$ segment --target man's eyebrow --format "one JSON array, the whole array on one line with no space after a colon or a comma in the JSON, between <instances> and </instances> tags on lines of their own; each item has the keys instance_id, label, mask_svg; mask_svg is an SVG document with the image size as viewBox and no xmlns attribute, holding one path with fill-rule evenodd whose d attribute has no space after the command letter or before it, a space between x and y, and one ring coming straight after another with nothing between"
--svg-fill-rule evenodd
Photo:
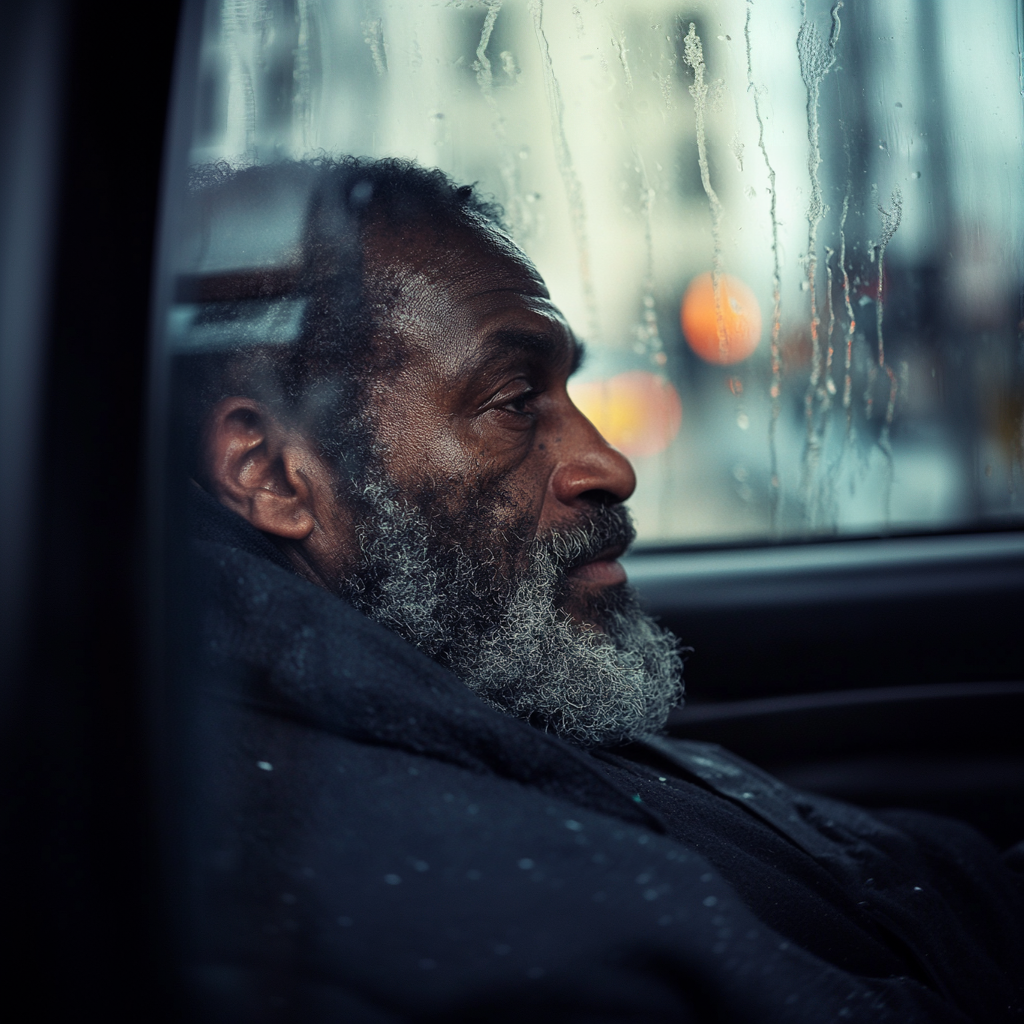
<instances>
[{"instance_id":1,"label":"man's eyebrow","mask_svg":"<svg viewBox=\"0 0 1024 1024\"><path fill-rule=\"evenodd\" d=\"M523 351L551 360L564 358L567 346L564 339L557 334L505 328L487 338L486 346L492 355L515 350ZM585 346L571 335L568 341L570 359L569 374L575 373L580 367L585 357Z\"/></svg>"}]
</instances>

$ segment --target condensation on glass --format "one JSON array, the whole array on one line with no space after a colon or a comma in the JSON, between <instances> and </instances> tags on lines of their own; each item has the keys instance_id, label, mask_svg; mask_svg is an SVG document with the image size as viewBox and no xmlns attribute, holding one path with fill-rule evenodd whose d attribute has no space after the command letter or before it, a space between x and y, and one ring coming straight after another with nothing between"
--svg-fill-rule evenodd
<instances>
[{"instance_id":1,"label":"condensation on glass","mask_svg":"<svg viewBox=\"0 0 1024 1024\"><path fill-rule=\"evenodd\" d=\"M669 543L938 530L1012 523L1022 515L1023 294L1024 62L1018 6L1008 0L964 4L946 0L848 0L842 3L717 0L713 2L334 0L209 0L204 10L190 160L244 165L328 153L409 157L481 187L502 202L514 237L534 261L591 354L573 394L610 440L634 459L640 483L632 504L644 542Z\"/></svg>"}]
</instances>

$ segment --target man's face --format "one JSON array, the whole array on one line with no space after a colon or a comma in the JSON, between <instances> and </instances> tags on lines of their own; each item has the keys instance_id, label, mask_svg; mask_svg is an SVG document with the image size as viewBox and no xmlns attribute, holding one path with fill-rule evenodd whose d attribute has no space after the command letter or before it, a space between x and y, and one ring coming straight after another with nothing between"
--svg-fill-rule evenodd
<instances>
[{"instance_id":1,"label":"man's face","mask_svg":"<svg viewBox=\"0 0 1024 1024\"><path fill-rule=\"evenodd\" d=\"M509 242L497 235L466 232L438 239L371 236L367 274L378 300L379 350L398 354L392 367L376 376L368 404L378 444L369 474L349 491L359 557L342 572L337 589L363 610L448 666L484 699L503 710L586 745L618 743L656 731L683 694L677 643L641 611L617 560L634 536L623 502L636 483L627 460L608 446L567 397L566 383L579 358L579 348L533 268Z\"/></svg>"},{"instance_id":2,"label":"man's face","mask_svg":"<svg viewBox=\"0 0 1024 1024\"><path fill-rule=\"evenodd\" d=\"M297 425L278 420L262 403L244 395L225 397L210 411L203 474L218 499L279 541L300 574L332 590L448 667L485 701L583 745L619 743L657 731L683 695L678 642L643 613L617 559L634 537L623 503L636 484L629 462L608 446L568 398L566 383L579 358L579 348L534 268L508 239L485 228L416 229L400 234L377 226L368 231L365 273L376 336L362 412L372 440L351 464L361 466L357 478L340 477L314 437Z\"/></svg>"},{"instance_id":3,"label":"man's face","mask_svg":"<svg viewBox=\"0 0 1024 1024\"><path fill-rule=\"evenodd\" d=\"M608 445L570 401L565 384L580 360L581 350L535 269L512 243L494 232L450 231L440 238L423 231L401 238L383 230L369 236L367 275L388 303L382 348L403 353L398 369L379 376L370 399L382 461L389 478L405 493L462 522L463 529L487 534L474 542L500 546L506 574L519 567L529 541L587 522L594 514L626 500L635 488L635 476L627 460ZM611 529L606 548L567 572L565 606L578 621L601 625L588 610L604 591L626 581L617 559L631 538Z\"/></svg>"}]
</instances>

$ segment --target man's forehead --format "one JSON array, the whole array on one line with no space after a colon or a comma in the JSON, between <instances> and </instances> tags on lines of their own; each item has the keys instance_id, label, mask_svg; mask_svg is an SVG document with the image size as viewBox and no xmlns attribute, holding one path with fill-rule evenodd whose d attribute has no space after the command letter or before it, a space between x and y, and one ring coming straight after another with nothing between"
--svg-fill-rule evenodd
<instances>
[{"instance_id":1,"label":"man's forehead","mask_svg":"<svg viewBox=\"0 0 1024 1024\"><path fill-rule=\"evenodd\" d=\"M446 290L454 297L465 299L507 292L550 299L546 284L530 260L511 238L491 226L482 223L472 226L419 223L395 229L378 221L370 226L366 242L367 270L372 275L382 275L404 285L417 284Z\"/></svg>"},{"instance_id":2,"label":"man's forehead","mask_svg":"<svg viewBox=\"0 0 1024 1024\"><path fill-rule=\"evenodd\" d=\"M465 371L511 354L521 354L538 361L578 366L583 352L558 309L552 304L547 287L530 260L509 237L487 226L442 230L426 225L414 230L393 231L379 225L374 227L367 244L367 276L371 286L386 297L388 326L407 342L426 344L424 354L453 370Z\"/></svg>"}]
</instances>

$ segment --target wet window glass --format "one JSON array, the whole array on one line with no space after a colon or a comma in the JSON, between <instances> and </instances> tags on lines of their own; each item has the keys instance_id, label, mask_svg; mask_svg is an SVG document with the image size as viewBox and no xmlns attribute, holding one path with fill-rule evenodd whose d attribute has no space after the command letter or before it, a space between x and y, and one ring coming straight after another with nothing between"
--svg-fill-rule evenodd
<instances>
[{"instance_id":1,"label":"wet window glass","mask_svg":"<svg viewBox=\"0 0 1024 1024\"><path fill-rule=\"evenodd\" d=\"M1024 63L1018 6L1005 1L964 6L949 0L855 0L845 3L720 0L716 3L369 0L211 0L203 7L194 63L183 61L189 163L241 166L328 154L404 157L473 183L501 203L509 230L538 268L589 354L571 389L575 402L635 466L640 484L631 504L643 543L655 544L937 531L1007 525L1021 518L1024 295L1021 200ZM286 264L303 216L282 195L275 225L244 226L170 239L170 268L177 278ZM288 340L303 317L300 301L233 309L230 325L179 287L166 318L171 347L214 351L246 331L254 344Z\"/></svg>"}]
</instances>

